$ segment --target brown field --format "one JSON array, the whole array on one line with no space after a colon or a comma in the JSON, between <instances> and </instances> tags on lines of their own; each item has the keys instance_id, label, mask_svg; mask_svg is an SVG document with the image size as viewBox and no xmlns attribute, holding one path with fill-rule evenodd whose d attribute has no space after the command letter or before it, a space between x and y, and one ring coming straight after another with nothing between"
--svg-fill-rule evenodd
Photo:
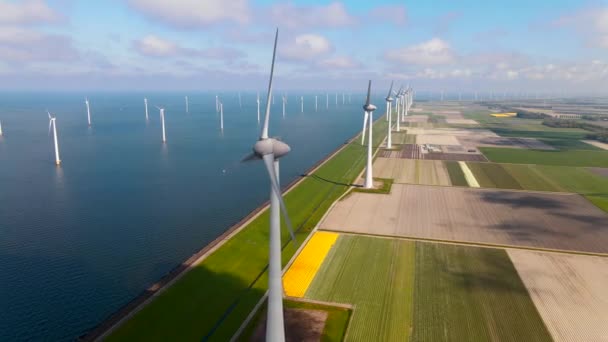
<instances>
[{"instance_id":1,"label":"brown field","mask_svg":"<svg viewBox=\"0 0 608 342\"><path fill-rule=\"evenodd\" d=\"M388 158L418 159L435 160L462 161L471 161L484 162L488 160L485 157L477 151L473 153L458 153L466 151L461 146L453 145L447 145L441 146L443 152L434 152L422 153L421 145L409 144L401 145L401 150L383 150L379 152L379 157Z\"/></svg>"},{"instance_id":2,"label":"brown field","mask_svg":"<svg viewBox=\"0 0 608 342\"><path fill-rule=\"evenodd\" d=\"M321 229L371 234L466 242L600 253L608 253L608 214L593 205L579 195L485 189L394 184L389 195L354 193L336 204L320 225Z\"/></svg>"},{"instance_id":3,"label":"brown field","mask_svg":"<svg viewBox=\"0 0 608 342\"><path fill-rule=\"evenodd\" d=\"M601 176L608 177L608 168L589 168L589 170L593 173Z\"/></svg>"},{"instance_id":4,"label":"brown field","mask_svg":"<svg viewBox=\"0 0 608 342\"><path fill-rule=\"evenodd\" d=\"M442 185L447 186L451 185L450 178L443 161L402 159L392 158L377 158L373 165L374 176L382 178L391 178L396 183L422 184L429 185Z\"/></svg>"},{"instance_id":5,"label":"brown field","mask_svg":"<svg viewBox=\"0 0 608 342\"><path fill-rule=\"evenodd\" d=\"M488 160L481 154L473 153L446 153L432 152L430 153L426 153L422 155L423 159L432 160L460 161L471 161L484 162Z\"/></svg>"},{"instance_id":6,"label":"brown field","mask_svg":"<svg viewBox=\"0 0 608 342\"><path fill-rule=\"evenodd\" d=\"M487 137L499 137L494 132L484 129L479 129L473 128L469 129L451 128L408 128L408 133L418 135L418 134L433 135L447 135L459 137L462 136Z\"/></svg>"},{"instance_id":7,"label":"brown field","mask_svg":"<svg viewBox=\"0 0 608 342\"><path fill-rule=\"evenodd\" d=\"M459 143L467 148L470 147L499 147L518 148L531 149L554 150L553 147L533 138L516 138L498 137L476 136L460 136L458 139Z\"/></svg>"},{"instance_id":8,"label":"brown field","mask_svg":"<svg viewBox=\"0 0 608 342\"><path fill-rule=\"evenodd\" d=\"M416 143L420 145L424 144L443 145L460 145L460 143L455 136L447 135L441 135L431 134L429 135L425 134L421 134L416 136Z\"/></svg>"},{"instance_id":9,"label":"brown field","mask_svg":"<svg viewBox=\"0 0 608 342\"><path fill-rule=\"evenodd\" d=\"M555 341L608 341L608 292L605 288L608 284L608 258L602 257L571 255L559 253L549 253L519 250L508 250L509 255L517 270L542 318Z\"/></svg>"},{"instance_id":10,"label":"brown field","mask_svg":"<svg viewBox=\"0 0 608 342\"><path fill-rule=\"evenodd\" d=\"M424 123L428 122L428 116L424 115L409 115L405 117L404 122L419 122Z\"/></svg>"}]
</instances>

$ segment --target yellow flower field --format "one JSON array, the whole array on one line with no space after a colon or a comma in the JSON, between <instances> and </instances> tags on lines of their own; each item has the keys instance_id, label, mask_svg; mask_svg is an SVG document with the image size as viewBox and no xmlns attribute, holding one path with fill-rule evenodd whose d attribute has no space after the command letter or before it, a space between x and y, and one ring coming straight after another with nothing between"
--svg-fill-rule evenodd
<instances>
[{"instance_id":1,"label":"yellow flower field","mask_svg":"<svg viewBox=\"0 0 608 342\"><path fill-rule=\"evenodd\" d=\"M284 275L283 280L284 290L287 296L296 297L303 297L330 249L331 249L340 234L328 232L322 232L316 231L289 269Z\"/></svg>"},{"instance_id":2,"label":"yellow flower field","mask_svg":"<svg viewBox=\"0 0 608 342\"><path fill-rule=\"evenodd\" d=\"M502 118L505 117L513 117L517 116L517 113L494 113L496 114L491 114L491 116L496 117Z\"/></svg>"}]
</instances>

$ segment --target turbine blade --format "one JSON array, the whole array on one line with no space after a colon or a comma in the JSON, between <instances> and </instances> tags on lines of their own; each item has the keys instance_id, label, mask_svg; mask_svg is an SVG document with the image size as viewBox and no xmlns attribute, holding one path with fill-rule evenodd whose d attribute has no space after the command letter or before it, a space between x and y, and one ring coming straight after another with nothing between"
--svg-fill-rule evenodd
<instances>
[{"instance_id":1,"label":"turbine blade","mask_svg":"<svg viewBox=\"0 0 608 342\"><path fill-rule=\"evenodd\" d=\"M368 87L367 95L366 106L370 104L371 85L371 80L369 80Z\"/></svg>"},{"instance_id":2,"label":"turbine blade","mask_svg":"<svg viewBox=\"0 0 608 342\"><path fill-rule=\"evenodd\" d=\"M263 156L263 160L269 175L270 180L273 191L278 198L280 206L280 209L283 215L286 224L292 239L295 244L295 236L293 228L290 221L286 207L284 203L275 172L274 165L274 154L267 154Z\"/></svg>"},{"instance_id":3,"label":"turbine blade","mask_svg":"<svg viewBox=\"0 0 608 342\"><path fill-rule=\"evenodd\" d=\"M391 81L391 85L389 90L387 98L388 97L390 97L392 92L393 86L393 82L395 81Z\"/></svg>"},{"instance_id":4,"label":"turbine blade","mask_svg":"<svg viewBox=\"0 0 608 342\"><path fill-rule=\"evenodd\" d=\"M53 120L49 120L49 124L48 135L50 136L52 121Z\"/></svg>"},{"instance_id":5,"label":"turbine blade","mask_svg":"<svg viewBox=\"0 0 608 342\"><path fill-rule=\"evenodd\" d=\"M247 162L248 162L259 159L259 156L252 152L243 158L241 160L242 163Z\"/></svg>"},{"instance_id":6,"label":"turbine blade","mask_svg":"<svg viewBox=\"0 0 608 342\"><path fill-rule=\"evenodd\" d=\"M364 113L364 119L362 135L362 146L365 142L366 130L369 114L366 110Z\"/></svg>"},{"instance_id":7,"label":"turbine blade","mask_svg":"<svg viewBox=\"0 0 608 342\"><path fill-rule=\"evenodd\" d=\"M274 69L276 55L276 51L278 38L278 27L276 30L275 37L273 53L271 68L269 81L267 99L266 106L264 123L262 129L260 139L268 139L268 130L269 122L270 110L272 91L272 84Z\"/></svg>"}]
</instances>

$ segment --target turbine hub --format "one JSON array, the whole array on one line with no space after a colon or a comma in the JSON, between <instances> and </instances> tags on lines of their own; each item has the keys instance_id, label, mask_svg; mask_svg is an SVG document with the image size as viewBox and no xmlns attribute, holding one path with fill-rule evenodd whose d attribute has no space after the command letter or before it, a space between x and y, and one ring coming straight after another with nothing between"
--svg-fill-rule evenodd
<instances>
[{"instance_id":1,"label":"turbine hub","mask_svg":"<svg viewBox=\"0 0 608 342\"><path fill-rule=\"evenodd\" d=\"M264 139L260 140L254 145L253 149L254 153L260 157L269 154L274 154L275 160L289 153L291 149L287 144L281 141L274 138Z\"/></svg>"},{"instance_id":2,"label":"turbine hub","mask_svg":"<svg viewBox=\"0 0 608 342\"><path fill-rule=\"evenodd\" d=\"M368 112L373 112L377 107L375 105L371 104L367 104L363 106L363 109Z\"/></svg>"},{"instance_id":3,"label":"turbine hub","mask_svg":"<svg viewBox=\"0 0 608 342\"><path fill-rule=\"evenodd\" d=\"M394 100L393 98L389 96L389 97L386 98L386 101L391 102Z\"/></svg>"}]
</instances>

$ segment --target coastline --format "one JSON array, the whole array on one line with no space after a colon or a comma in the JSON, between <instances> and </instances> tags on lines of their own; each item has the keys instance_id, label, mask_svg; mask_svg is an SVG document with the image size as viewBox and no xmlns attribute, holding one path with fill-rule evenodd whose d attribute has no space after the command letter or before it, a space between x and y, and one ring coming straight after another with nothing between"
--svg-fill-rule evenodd
<instances>
[{"instance_id":1,"label":"coastline","mask_svg":"<svg viewBox=\"0 0 608 342\"><path fill-rule=\"evenodd\" d=\"M120 326L145 306L188 272L192 268L204 260L243 229L268 208L269 201L265 201L261 205L237 222L231 226L223 233L216 238L186 260L174 268L130 301L90 330L77 338L81 341L93 341L100 340L107 336ZM286 185L283 189L283 194L288 193L306 179L306 175L313 173L345 148L359 136L361 132L358 132L324 157L311 166L307 171Z\"/></svg>"}]
</instances>

